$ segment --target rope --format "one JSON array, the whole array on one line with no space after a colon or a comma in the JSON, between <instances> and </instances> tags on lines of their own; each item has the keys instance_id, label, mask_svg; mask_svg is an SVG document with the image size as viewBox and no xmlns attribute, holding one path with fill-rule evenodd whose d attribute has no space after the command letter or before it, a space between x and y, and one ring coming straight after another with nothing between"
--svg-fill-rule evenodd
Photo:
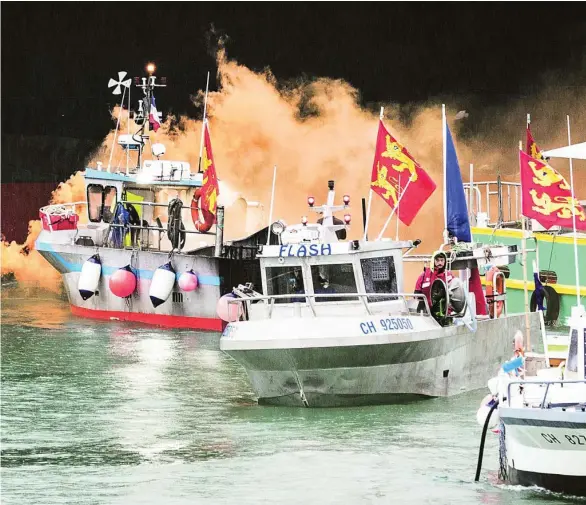
<instances>
[{"instance_id":1,"label":"rope","mask_svg":"<svg viewBox=\"0 0 586 505\"><path fill-rule=\"evenodd\" d=\"M484 449L485 440L489 422L493 412L499 405L499 401L500 400L496 399L489 412L484 423L479 451L475 481L475 482L479 481L480 474L482 466L482 462Z\"/></svg>"},{"instance_id":2,"label":"rope","mask_svg":"<svg viewBox=\"0 0 586 505\"><path fill-rule=\"evenodd\" d=\"M501 420L499 428L499 479L503 481L507 480L508 476L508 467L506 451L505 434L505 425Z\"/></svg>"},{"instance_id":3,"label":"rope","mask_svg":"<svg viewBox=\"0 0 586 505\"><path fill-rule=\"evenodd\" d=\"M184 233L185 228L182 222L181 216L182 208L182 202L179 198L175 198L169 203L168 210L168 217L167 234L173 249L181 250L185 244L186 236L185 231Z\"/></svg>"}]
</instances>

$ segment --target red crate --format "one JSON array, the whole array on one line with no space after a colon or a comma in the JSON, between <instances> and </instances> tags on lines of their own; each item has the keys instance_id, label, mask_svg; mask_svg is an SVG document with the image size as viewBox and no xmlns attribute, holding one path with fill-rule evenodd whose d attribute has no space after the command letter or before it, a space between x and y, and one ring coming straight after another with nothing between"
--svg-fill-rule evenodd
<instances>
[{"instance_id":1,"label":"red crate","mask_svg":"<svg viewBox=\"0 0 586 505\"><path fill-rule=\"evenodd\" d=\"M77 228L77 224L79 219L78 215L74 214L66 215L52 215L48 216L44 211L39 213L42 223L43 229L50 231L51 229L49 226L49 218L50 216L52 231L69 230L73 230Z\"/></svg>"}]
</instances>

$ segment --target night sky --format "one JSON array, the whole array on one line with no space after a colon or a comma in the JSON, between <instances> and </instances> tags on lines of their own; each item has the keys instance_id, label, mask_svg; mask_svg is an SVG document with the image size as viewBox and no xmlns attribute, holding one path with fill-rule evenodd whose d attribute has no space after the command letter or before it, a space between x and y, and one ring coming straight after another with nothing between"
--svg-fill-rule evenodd
<instances>
[{"instance_id":1,"label":"night sky","mask_svg":"<svg viewBox=\"0 0 586 505\"><path fill-rule=\"evenodd\" d=\"M381 102L419 102L445 95L473 96L478 103L498 105L530 92L537 77L547 73L579 68L586 50L586 16L576 3L319 3L144 3L140 11L137 3L45 3L2 3L2 134L59 136L101 140L111 127L108 110L115 102L106 85L118 70L127 70L130 75L141 75L145 64L151 60L157 62L159 76L166 76L172 88L159 93L159 109L200 118L202 112L191 104L189 95L204 87L206 71L212 71L211 89L216 89L214 50L218 35L228 35L227 56L257 71L269 66L279 81L322 76L345 79L360 91L361 102L366 106Z\"/></svg>"}]
</instances>

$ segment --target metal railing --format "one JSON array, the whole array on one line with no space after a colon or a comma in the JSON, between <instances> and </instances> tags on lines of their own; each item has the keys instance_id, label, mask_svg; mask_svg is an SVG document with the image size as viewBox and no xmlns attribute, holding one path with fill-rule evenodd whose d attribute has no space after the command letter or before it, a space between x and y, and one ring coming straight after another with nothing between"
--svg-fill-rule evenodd
<instances>
[{"instance_id":1,"label":"metal railing","mask_svg":"<svg viewBox=\"0 0 586 505\"><path fill-rule=\"evenodd\" d=\"M373 315L369 304L374 302L368 299L377 298L381 298L380 302L393 301L402 301L405 308L404 312L411 313L408 304L408 299L417 300L424 302L425 310L421 313L426 316L431 315L427 299L424 294L386 293L331 293L317 294L302 293L298 294L272 295L251 295L240 298L236 298L228 301L229 305L233 304L242 305L246 303L245 307L238 307L238 311L239 317L244 314L245 320L249 319L248 315L251 302L262 302L269 305L268 318L271 320L276 300L289 299L305 299L305 302L293 301L284 306L288 307L298 305L302 305L309 308L313 316L317 317L316 308L327 306L324 303L316 305L316 299L323 298L348 298L350 302L358 297L368 315ZM338 301L329 303L337 303Z\"/></svg>"},{"instance_id":2,"label":"metal railing","mask_svg":"<svg viewBox=\"0 0 586 505\"><path fill-rule=\"evenodd\" d=\"M520 183L504 182L499 179L495 181L472 182L472 192L470 189L470 183L463 183L468 207L475 218L479 213L486 212L489 226L504 225L512 225L520 221L521 217L520 200ZM491 197L496 197L496 220L492 217ZM506 200L503 204L503 196Z\"/></svg>"},{"instance_id":3,"label":"metal railing","mask_svg":"<svg viewBox=\"0 0 586 505\"><path fill-rule=\"evenodd\" d=\"M547 395L548 395L551 385L559 384L563 386L569 384L584 384L586 387L586 379L580 379L576 380L548 380L538 381L518 380L509 382L507 386L507 400L509 408L511 405L511 386L515 384L524 385L537 385L546 386L540 406L541 409L550 408L551 405L546 406ZM578 401L567 404L559 405L562 407L582 406L586 407L586 398L582 401ZM558 406L554 404L553 407Z\"/></svg>"}]
</instances>

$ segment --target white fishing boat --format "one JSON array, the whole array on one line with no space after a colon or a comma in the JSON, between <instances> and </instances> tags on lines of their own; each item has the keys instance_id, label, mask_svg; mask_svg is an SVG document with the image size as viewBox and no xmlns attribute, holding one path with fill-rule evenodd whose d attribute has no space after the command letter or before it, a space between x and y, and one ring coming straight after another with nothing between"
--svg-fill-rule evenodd
<instances>
[{"instance_id":1,"label":"white fishing boat","mask_svg":"<svg viewBox=\"0 0 586 505\"><path fill-rule=\"evenodd\" d=\"M433 283L431 308L425 295L405 291L403 266L406 257L421 241L367 240L345 240L351 215L345 213L344 220L334 218L333 213L348 209L349 197L344 196L344 205L334 206L334 181L330 181L327 204L316 208L313 197L308 199L310 209L322 215L322 219L310 224L305 217L301 223L289 226L281 222L273 223L272 230L279 238L279 245L263 246L259 253L263 294L241 285L226 300L225 319L230 320L221 337L220 348L244 367L260 404L318 407L398 402L418 397L448 396L483 387L495 368L509 355L510 335L525 326L527 316L535 331L540 323L536 314L507 314L505 293L496 300L505 310L495 312L495 318L476 318L474 296L456 276L446 285L439 279ZM486 261L487 248L472 243L468 249L448 250L448 269L465 270ZM515 246L499 251L490 251L493 262L511 263L517 255Z\"/></svg>"},{"instance_id":2,"label":"white fishing boat","mask_svg":"<svg viewBox=\"0 0 586 505\"><path fill-rule=\"evenodd\" d=\"M160 127L161 115L156 109L154 92L166 86L163 80L157 81L154 65L149 63L146 77L136 78L134 87L139 93L138 109L132 112L130 97L132 82L123 71L109 83L115 94L122 94L121 106L128 96L128 128L125 133L118 122L109 158L82 172L86 196L84 201L46 206L40 209L42 228L34 247L61 274L73 314L85 318L132 321L162 326L221 331L225 325L216 312L217 301L236 284L259 279L258 262L255 258L257 243L266 243L267 231L260 203L246 201L240 194L232 201L222 201L212 153L210 132L204 115L200 153L201 170L184 160L165 160L166 146L156 140L156 130ZM240 240L224 240L224 230L240 233Z\"/></svg>"},{"instance_id":3,"label":"white fishing boat","mask_svg":"<svg viewBox=\"0 0 586 505\"><path fill-rule=\"evenodd\" d=\"M477 414L478 421L484 426L476 476L479 480L485 436L489 427L498 428L500 465L499 476L503 482L527 486L538 486L552 491L579 496L586 496L586 310L581 303L579 285L580 281L578 243L576 231L576 214L584 212L577 206L573 206L570 219L573 229L575 281L576 285L576 303L568 320L570 328L564 359L561 363L554 361L546 333L543 316L541 317L544 354L523 353L523 334L515 335L515 356L500 367L499 375L488 382L490 394L484 398ZM540 162L520 152L520 164L523 181L523 167L527 158L536 164ZM570 185L571 197L575 202L572 164L570 159ZM568 140L570 145L570 133L568 116ZM524 208L523 215L527 217L528 211ZM558 221L564 220L564 216L558 216ZM525 287L527 301L527 285Z\"/></svg>"},{"instance_id":4,"label":"white fishing boat","mask_svg":"<svg viewBox=\"0 0 586 505\"><path fill-rule=\"evenodd\" d=\"M537 486L556 492L578 496L586 496L586 312L583 306L575 307L571 318L570 343L565 366L541 368L547 364L542 356L528 356L524 362L521 357L517 363L513 360L504 365L499 376L488 383L492 393L484 399L478 414L478 421L485 423L484 438L487 427L498 428L500 465L498 478L507 483L526 486ZM487 402L491 402L496 412L491 419ZM519 363L523 367L518 370Z\"/></svg>"}]
</instances>

